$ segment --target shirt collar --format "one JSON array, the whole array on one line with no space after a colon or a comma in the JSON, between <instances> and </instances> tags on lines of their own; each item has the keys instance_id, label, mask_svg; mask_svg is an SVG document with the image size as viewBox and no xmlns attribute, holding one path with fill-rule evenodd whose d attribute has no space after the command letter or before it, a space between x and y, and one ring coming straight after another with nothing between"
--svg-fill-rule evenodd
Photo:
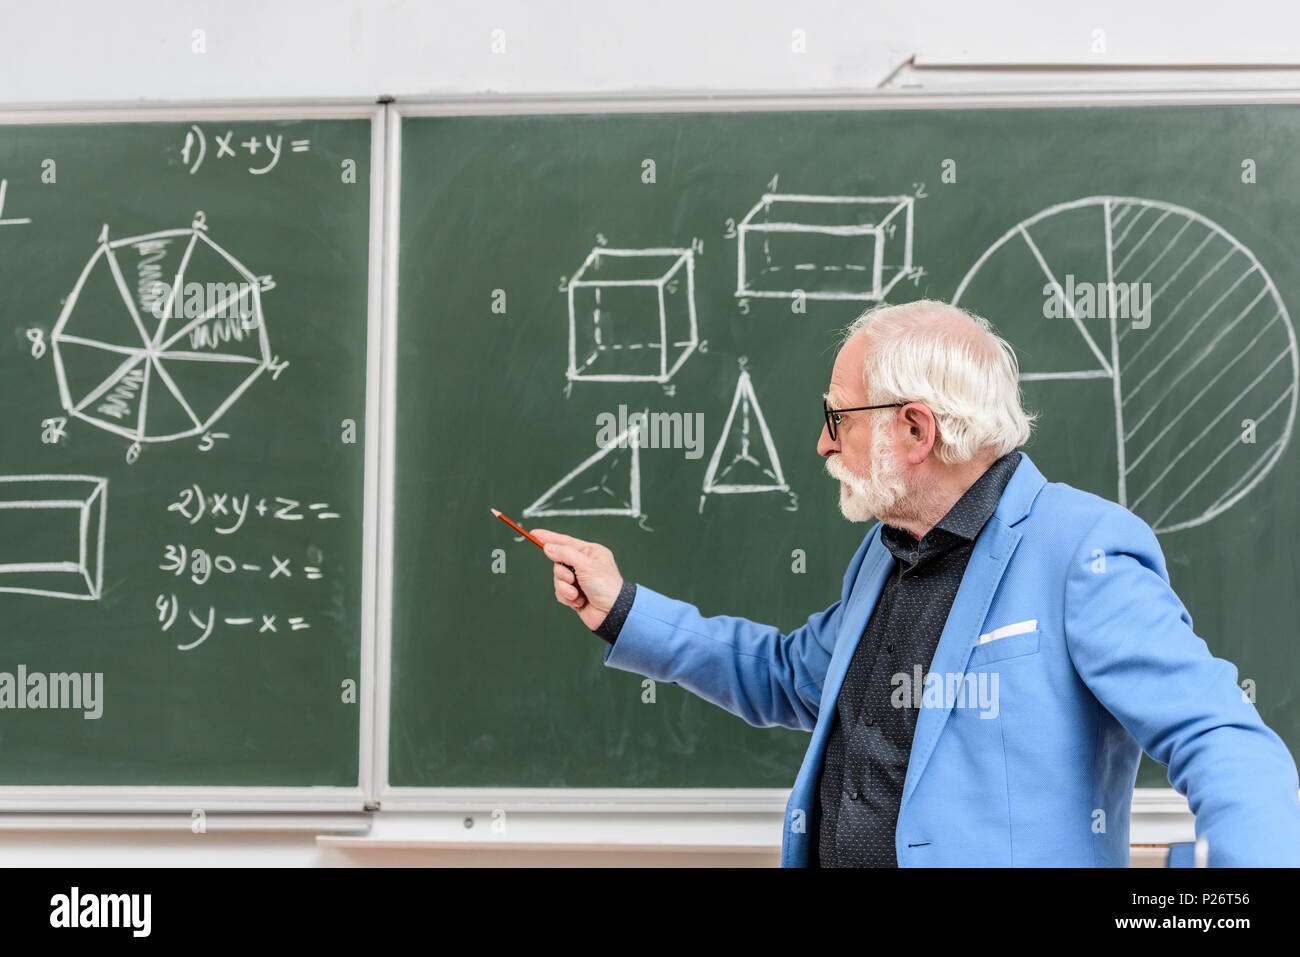
<instances>
[{"instance_id":1,"label":"shirt collar","mask_svg":"<svg viewBox=\"0 0 1300 957\"><path fill-rule=\"evenodd\" d=\"M954 538L973 542L993 514L1006 487L1020 462L1021 452L1013 450L996 461L974 482L954 505L919 543L907 531L886 525L882 530L882 541L897 557L915 560L916 552L928 552L934 547L956 545Z\"/></svg>"}]
</instances>

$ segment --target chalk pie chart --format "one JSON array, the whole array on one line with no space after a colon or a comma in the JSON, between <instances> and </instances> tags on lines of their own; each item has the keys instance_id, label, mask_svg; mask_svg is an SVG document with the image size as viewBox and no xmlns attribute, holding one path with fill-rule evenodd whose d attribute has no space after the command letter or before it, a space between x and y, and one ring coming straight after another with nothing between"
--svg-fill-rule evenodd
<instances>
[{"instance_id":1,"label":"chalk pie chart","mask_svg":"<svg viewBox=\"0 0 1300 957\"><path fill-rule=\"evenodd\" d=\"M108 242L105 233L66 300L51 335L60 402L70 416L135 442L164 442L200 434L211 427L272 362L263 315L258 278L207 236L204 226L196 225ZM209 291L195 303L194 290Z\"/></svg>"},{"instance_id":2,"label":"chalk pie chart","mask_svg":"<svg viewBox=\"0 0 1300 957\"><path fill-rule=\"evenodd\" d=\"M1018 354L1021 381L1099 379L1109 390L1114 420L1096 423L1105 442L1113 442L1116 468L1114 497L1161 534L1204 524L1245 498L1279 460L1293 429L1300 372L1295 334L1288 311L1267 271L1249 249L1218 225L1191 209L1136 197L1094 196L1052 206L1015 225L981 255L959 284L953 302L988 318ZM1036 428L1054 427L1040 419Z\"/></svg>"}]
</instances>

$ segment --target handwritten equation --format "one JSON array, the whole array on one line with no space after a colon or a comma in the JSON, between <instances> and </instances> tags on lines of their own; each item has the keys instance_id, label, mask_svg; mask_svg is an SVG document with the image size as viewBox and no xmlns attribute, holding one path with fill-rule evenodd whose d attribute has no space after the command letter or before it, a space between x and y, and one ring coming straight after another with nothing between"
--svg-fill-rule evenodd
<instances>
[{"instance_id":1,"label":"handwritten equation","mask_svg":"<svg viewBox=\"0 0 1300 957\"><path fill-rule=\"evenodd\" d=\"M200 485L196 484L178 491L175 501L167 506L167 511L179 513L195 526L205 517L210 518L217 534L232 534L239 530L253 513L259 518L269 517L278 521L328 520L340 518L340 514L332 510L328 502L303 503L297 500L279 496L273 497L270 502L264 497L257 498L255 504L251 493L219 493L205 494Z\"/></svg>"},{"instance_id":2,"label":"handwritten equation","mask_svg":"<svg viewBox=\"0 0 1300 957\"><path fill-rule=\"evenodd\" d=\"M209 604L205 617L199 617L192 609L187 611L188 617L199 633L199 637L187 644L178 644L177 649L183 651L192 650L205 642L213 633L218 618L215 607ZM254 616L227 616L220 619L223 624L238 628L250 628L260 621L260 625L256 630L257 634L280 631L277 621L278 615L260 613ZM180 604L175 593L159 595L155 602L162 631L168 632L179 618ZM296 631L311 628L305 617L288 617L284 625L287 630Z\"/></svg>"},{"instance_id":3,"label":"handwritten equation","mask_svg":"<svg viewBox=\"0 0 1300 957\"><path fill-rule=\"evenodd\" d=\"M244 572L260 576L265 573L268 580L293 577L292 560L271 554L269 563L240 562L228 555L222 554L214 555L205 549L197 547L188 547L184 544L165 545L163 564L158 567L179 577L186 574L195 585L204 585L210 580L214 572L224 575L229 575ZM305 580L320 580L323 576L322 566L305 564L299 567Z\"/></svg>"},{"instance_id":4,"label":"handwritten equation","mask_svg":"<svg viewBox=\"0 0 1300 957\"><path fill-rule=\"evenodd\" d=\"M254 549L235 545L215 547L178 538L164 544L157 569L171 580L202 589L216 581L242 582L240 597L219 609L216 603L176 593L174 585L161 588L153 601L160 633L190 633L175 645L181 652L194 650L219 633L267 636L309 630L312 624L305 615L284 615L271 591L289 588L300 602L304 593L295 589L294 581L317 582L326 578L325 555L319 546L292 541ZM307 526L295 523L337 520L342 516L326 502L307 502L281 495L263 495L248 491L210 492L197 483L178 490L164 512L174 520L220 535L230 535L259 521L262 536L273 534L278 543L284 535L295 536ZM292 556L296 548L304 548L302 561Z\"/></svg>"},{"instance_id":5,"label":"handwritten equation","mask_svg":"<svg viewBox=\"0 0 1300 957\"><path fill-rule=\"evenodd\" d=\"M253 164L248 167L248 172L253 175L263 175L270 172L278 165L286 147L283 134L250 137L244 141L234 142L235 133L227 128L224 134L218 133L211 136L212 146L216 154L211 158L214 162L229 158L248 157ZM192 124L186 132L181 152L182 161L189 167L190 174L194 175L209 157L209 136L198 124ZM310 148L310 139L288 140L287 148L290 153L308 152Z\"/></svg>"}]
</instances>

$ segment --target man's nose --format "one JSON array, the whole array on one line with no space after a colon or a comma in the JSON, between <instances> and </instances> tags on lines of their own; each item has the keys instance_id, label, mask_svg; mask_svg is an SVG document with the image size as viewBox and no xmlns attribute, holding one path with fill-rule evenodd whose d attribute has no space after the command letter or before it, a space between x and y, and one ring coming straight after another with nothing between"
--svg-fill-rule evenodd
<instances>
[{"instance_id":1,"label":"man's nose","mask_svg":"<svg viewBox=\"0 0 1300 957\"><path fill-rule=\"evenodd\" d=\"M824 424L821 430L817 446L818 455L824 458L833 453L839 452L840 450L838 441L831 439L829 433L829 427Z\"/></svg>"}]
</instances>

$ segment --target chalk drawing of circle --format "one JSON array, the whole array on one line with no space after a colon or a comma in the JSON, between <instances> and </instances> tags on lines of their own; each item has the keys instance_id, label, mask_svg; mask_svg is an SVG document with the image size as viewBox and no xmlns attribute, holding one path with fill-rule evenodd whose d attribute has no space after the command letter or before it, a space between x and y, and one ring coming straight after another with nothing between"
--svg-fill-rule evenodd
<instances>
[{"instance_id":1,"label":"chalk drawing of circle","mask_svg":"<svg viewBox=\"0 0 1300 957\"><path fill-rule=\"evenodd\" d=\"M272 358L261 304L259 279L211 238L198 222L189 227L108 241L106 231L77 281L52 331L51 342L61 405L68 415L135 442L159 443L201 434L210 429L271 364ZM208 293L196 302L195 290Z\"/></svg>"},{"instance_id":2,"label":"chalk drawing of circle","mask_svg":"<svg viewBox=\"0 0 1300 957\"><path fill-rule=\"evenodd\" d=\"M989 318L1018 353L1022 381L1098 379L1109 380L1117 471L1116 498L1161 534L1204 524L1241 500L1267 475L1286 447L1295 419L1300 370L1295 332L1286 307L1271 277L1252 252L1220 226L1191 209L1138 197L1093 196L1052 206L1015 225L982 254L960 283L952 301Z\"/></svg>"}]
</instances>

